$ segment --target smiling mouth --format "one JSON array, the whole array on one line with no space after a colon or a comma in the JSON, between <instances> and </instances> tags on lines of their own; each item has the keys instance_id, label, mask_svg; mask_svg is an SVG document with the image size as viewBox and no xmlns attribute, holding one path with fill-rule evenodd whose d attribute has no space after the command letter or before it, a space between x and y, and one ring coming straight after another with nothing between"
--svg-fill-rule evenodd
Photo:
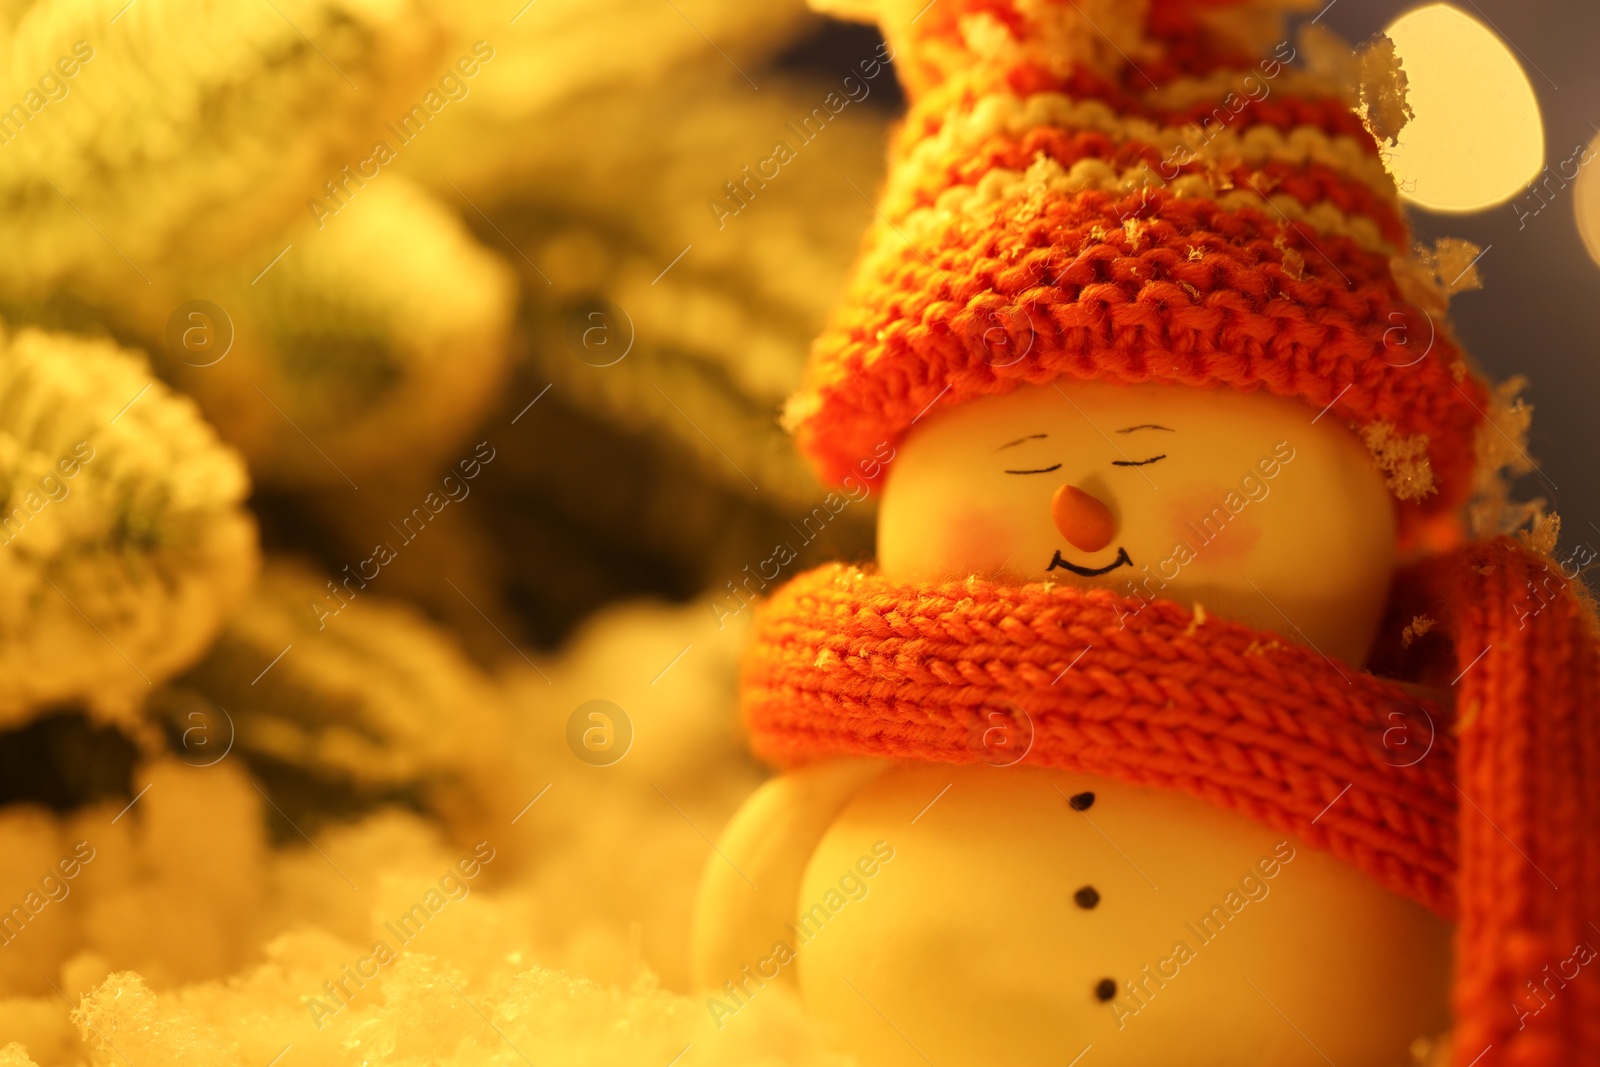
<instances>
[{"instance_id":1,"label":"smiling mouth","mask_svg":"<svg viewBox=\"0 0 1600 1067\"><path fill-rule=\"evenodd\" d=\"M1047 569L1047 573L1059 567L1081 576L1092 577L1105 574L1123 565L1131 565L1131 560L1125 548L1119 547L1117 558L1111 563L1105 566L1097 568L1084 567L1064 560L1057 550L1050 565Z\"/></svg>"}]
</instances>

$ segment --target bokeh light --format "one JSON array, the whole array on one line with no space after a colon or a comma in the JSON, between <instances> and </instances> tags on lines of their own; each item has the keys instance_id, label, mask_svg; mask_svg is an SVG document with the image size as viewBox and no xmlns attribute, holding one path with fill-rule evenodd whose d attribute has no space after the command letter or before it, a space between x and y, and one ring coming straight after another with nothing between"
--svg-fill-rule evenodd
<instances>
[{"instance_id":1,"label":"bokeh light","mask_svg":"<svg viewBox=\"0 0 1600 1067\"><path fill-rule=\"evenodd\" d=\"M1415 8L1395 20L1385 31L1392 38L1408 79L1410 103L1415 115L1401 133L1389 163L1405 199L1427 209L1446 213L1470 213L1505 203L1536 177L1544 162L1544 130L1535 93L1517 58L1498 34L1468 14L1445 2Z\"/></svg>"},{"instance_id":2,"label":"bokeh light","mask_svg":"<svg viewBox=\"0 0 1600 1067\"><path fill-rule=\"evenodd\" d=\"M1579 153L1577 161L1583 164L1578 174L1574 196L1577 225L1589 255L1600 265L1600 178L1587 163L1592 162L1600 151L1600 134L1589 143L1586 152Z\"/></svg>"}]
</instances>

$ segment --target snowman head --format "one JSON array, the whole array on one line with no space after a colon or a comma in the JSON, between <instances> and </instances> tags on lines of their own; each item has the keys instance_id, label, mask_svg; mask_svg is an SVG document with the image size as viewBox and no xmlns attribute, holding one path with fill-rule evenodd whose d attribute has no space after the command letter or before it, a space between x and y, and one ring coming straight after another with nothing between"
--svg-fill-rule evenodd
<instances>
[{"instance_id":1,"label":"snowman head","mask_svg":"<svg viewBox=\"0 0 1600 1067\"><path fill-rule=\"evenodd\" d=\"M1277 633L1347 662L1361 662L1376 630L1396 561L1395 504L1371 453L1342 422L1299 402L1260 393L1159 384L1123 385L1067 381L1029 386L930 413L902 440L883 487L879 523L879 564L886 576L915 581L959 579L972 575L1015 583L1048 581L1110 589L1126 595L1198 603L1211 613Z\"/></svg>"},{"instance_id":2,"label":"snowman head","mask_svg":"<svg viewBox=\"0 0 1600 1067\"><path fill-rule=\"evenodd\" d=\"M983 574L1015 580L1058 580L1192 603L1354 661L1365 655L1395 562L1454 548L1466 540L1465 508L1515 446L1518 413L1498 412L1447 321L1450 295L1474 284L1477 250L1460 241L1415 246L1381 149L1331 63L1298 70L1279 0L1132 4L1094 0L825 0L830 7L878 19L909 97L870 229L842 301L818 341L783 419L826 483L875 475L876 458L896 448L883 500L879 562L886 574L925 580ZM1225 110L1196 121L1221 85L1237 86Z\"/></svg>"}]
</instances>

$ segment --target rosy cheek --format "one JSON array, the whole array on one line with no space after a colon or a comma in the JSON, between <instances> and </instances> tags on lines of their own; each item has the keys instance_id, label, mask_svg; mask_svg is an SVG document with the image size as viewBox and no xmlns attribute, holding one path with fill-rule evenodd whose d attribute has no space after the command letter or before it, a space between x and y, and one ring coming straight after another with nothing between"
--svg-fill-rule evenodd
<instances>
[{"instance_id":1,"label":"rosy cheek","mask_svg":"<svg viewBox=\"0 0 1600 1067\"><path fill-rule=\"evenodd\" d=\"M1000 515L979 511L964 513L947 521L939 539L941 562L948 570L996 574L1006 563L1011 553L1009 546L1013 536L1013 522Z\"/></svg>"},{"instance_id":2,"label":"rosy cheek","mask_svg":"<svg viewBox=\"0 0 1600 1067\"><path fill-rule=\"evenodd\" d=\"M1237 496L1237 490L1229 485L1210 489L1191 491L1176 499L1167 511L1174 544L1183 543L1189 546L1198 562L1217 563L1234 562L1248 557L1260 542L1262 530L1251 511L1260 504L1248 502L1236 513L1229 510L1224 503L1231 493Z\"/></svg>"},{"instance_id":3,"label":"rosy cheek","mask_svg":"<svg viewBox=\"0 0 1600 1067\"><path fill-rule=\"evenodd\" d=\"M1248 558L1254 551L1262 536L1262 528L1251 518L1248 507L1243 513L1232 517L1223 531L1203 547L1195 546L1202 559L1220 563L1232 562Z\"/></svg>"}]
</instances>

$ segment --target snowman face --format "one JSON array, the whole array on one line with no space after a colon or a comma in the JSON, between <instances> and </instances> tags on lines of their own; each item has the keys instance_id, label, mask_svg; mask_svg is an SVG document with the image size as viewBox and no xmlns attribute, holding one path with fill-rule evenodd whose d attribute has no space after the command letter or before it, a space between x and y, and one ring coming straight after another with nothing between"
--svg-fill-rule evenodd
<instances>
[{"instance_id":1,"label":"snowman face","mask_svg":"<svg viewBox=\"0 0 1600 1067\"><path fill-rule=\"evenodd\" d=\"M929 413L899 446L882 493L878 537L880 569L889 577L922 582L978 576L1016 582L1050 581L1111 589L1126 595L1201 604L1207 612L1281 634L1347 662L1360 663L1375 632L1396 560L1393 500L1368 451L1334 416L1270 394L1152 384L1062 383L1024 388Z\"/></svg>"}]
</instances>

